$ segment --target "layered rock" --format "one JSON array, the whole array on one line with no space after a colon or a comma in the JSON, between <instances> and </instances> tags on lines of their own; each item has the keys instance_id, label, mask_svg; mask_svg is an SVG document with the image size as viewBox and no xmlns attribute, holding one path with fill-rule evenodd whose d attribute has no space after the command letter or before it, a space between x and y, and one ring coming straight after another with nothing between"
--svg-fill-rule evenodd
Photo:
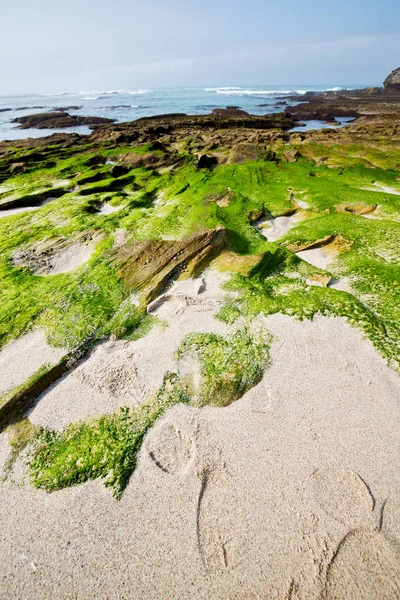
<instances>
[{"instance_id":1,"label":"layered rock","mask_svg":"<svg viewBox=\"0 0 400 600\"><path fill-rule=\"evenodd\" d=\"M388 93L395 92L400 93L400 67L399 67L394 70L391 73L385 80L384 83L384 88L385 92L390 92Z\"/></svg>"},{"instance_id":2,"label":"layered rock","mask_svg":"<svg viewBox=\"0 0 400 600\"><path fill-rule=\"evenodd\" d=\"M125 245L115 251L112 260L117 265L119 275L129 288L142 294L143 301L147 303L155 298L160 293L169 281L177 277L180 272L186 271L190 274L196 271L222 249L225 237L225 230L219 226L215 229L203 231L184 239L175 241L163 240L157 240L135 241Z\"/></svg>"}]
</instances>

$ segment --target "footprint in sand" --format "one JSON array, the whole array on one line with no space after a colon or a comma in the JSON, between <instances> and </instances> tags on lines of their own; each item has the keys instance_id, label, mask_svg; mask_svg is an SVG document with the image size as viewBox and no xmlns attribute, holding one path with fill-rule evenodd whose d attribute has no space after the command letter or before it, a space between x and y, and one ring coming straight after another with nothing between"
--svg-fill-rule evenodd
<instances>
[{"instance_id":1,"label":"footprint in sand","mask_svg":"<svg viewBox=\"0 0 400 600\"><path fill-rule=\"evenodd\" d=\"M230 484L231 480L224 464L218 461L212 461L197 472L200 482L200 489L198 498L196 520L196 529L199 553L206 571L216 576L226 570L238 566L237 551L238 541L235 536L235 525L232 512L234 489Z\"/></svg>"},{"instance_id":2,"label":"footprint in sand","mask_svg":"<svg viewBox=\"0 0 400 600\"><path fill-rule=\"evenodd\" d=\"M235 555L236 541L234 535L235 528L230 509L233 502L234 486L230 485L231 479L224 464L221 459L221 453L215 447L209 447L207 452L200 455L197 451L199 431L198 421L195 417L189 425L185 422L181 427L176 423L165 421L154 427L145 444L146 451L154 465L164 473L173 476L183 476L194 472L199 480L199 488L196 508L195 525L198 548L205 571L215 574L219 574L227 568L236 566ZM203 430L202 435L207 436Z\"/></svg>"},{"instance_id":3,"label":"footprint in sand","mask_svg":"<svg viewBox=\"0 0 400 600\"><path fill-rule=\"evenodd\" d=\"M176 475L183 474L187 469L193 457L195 448L193 437L186 433L186 427L182 429L170 422L161 423L157 426L155 426L146 442L146 449L150 458L157 467L162 471L171 475Z\"/></svg>"},{"instance_id":4,"label":"footprint in sand","mask_svg":"<svg viewBox=\"0 0 400 600\"><path fill-rule=\"evenodd\" d=\"M337 546L327 567L325 585L322 597L328 599L336 599L351 598L363 600L367 598L388 599L400 598L400 554L396 548L399 529L399 500L396 496L378 508L371 490L361 477L354 472L328 469L315 471L312 476L312 489L317 502L328 515L343 525L347 526L348 530Z\"/></svg>"},{"instance_id":5,"label":"footprint in sand","mask_svg":"<svg viewBox=\"0 0 400 600\"><path fill-rule=\"evenodd\" d=\"M316 470L312 476L312 488L315 499L325 512L343 525L350 525L353 527L361 527L365 525L375 507L375 500L371 492L363 480L355 472L328 469L324 470Z\"/></svg>"},{"instance_id":6,"label":"footprint in sand","mask_svg":"<svg viewBox=\"0 0 400 600\"><path fill-rule=\"evenodd\" d=\"M399 558L391 546L380 533L361 529L357 529L349 532L341 541L327 569L326 584L324 597L330 600L350 598L364 600L368 598L383 600L391 600L400 598L400 587Z\"/></svg>"}]
</instances>

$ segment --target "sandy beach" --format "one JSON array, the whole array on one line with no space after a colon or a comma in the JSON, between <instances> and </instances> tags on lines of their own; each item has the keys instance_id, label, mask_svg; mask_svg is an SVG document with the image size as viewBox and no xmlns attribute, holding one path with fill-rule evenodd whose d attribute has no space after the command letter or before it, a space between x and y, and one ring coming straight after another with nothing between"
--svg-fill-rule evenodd
<instances>
[{"instance_id":1,"label":"sandy beach","mask_svg":"<svg viewBox=\"0 0 400 600\"><path fill-rule=\"evenodd\" d=\"M7 97L0 139L9 131L13 138L0 144L0 600L400 600L400 421L399 302L400 262L399 145L400 67L387 76L382 87L361 88L244 87L113 90L64 95ZM49 134L25 139L13 126ZM68 133L72 125L94 129ZM286 18L285 38L293 39Z\"/></svg>"},{"instance_id":2,"label":"sandy beach","mask_svg":"<svg viewBox=\"0 0 400 600\"><path fill-rule=\"evenodd\" d=\"M378 356L370 343L341 319L318 317L311 322L301 322L286 316L276 315L260 320L273 333L272 364L261 382L230 407L194 409L181 405L170 410L148 434L140 454L138 466L121 500L117 502L99 480L50 494L30 488L21 457L0 487L1 513L2 598L206 598L399 598L400 490L398 481L399 447L399 378ZM70 421L105 408L97 404L95 395L81 394L75 398L69 386L88 385L82 374L91 360L97 365L103 354L116 352L112 345L95 351L88 361L44 395L29 417L34 422L61 426L65 423L64 411L70 410ZM170 316L172 345L178 342L173 319L199 326L198 315ZM3 467L10 453L6 432L1 435L1 460ZM142 349L140 341L130 343L132 359L139 366ZM152 332L146 339L149 349L162 346L159 333ZM137 368L137 383L145 384L146 375ZM58 410L52 405L57 394Z\"/></svg>"}]
</instances>

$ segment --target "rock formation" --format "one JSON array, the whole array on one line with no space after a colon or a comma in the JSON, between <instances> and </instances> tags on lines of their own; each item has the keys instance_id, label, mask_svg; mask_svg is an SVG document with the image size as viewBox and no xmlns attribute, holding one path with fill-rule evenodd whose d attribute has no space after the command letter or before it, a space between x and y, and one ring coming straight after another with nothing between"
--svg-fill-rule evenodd
<instances>
[{"instance_id":1,"label":"rock formation","mask_svg":"<svg viewBox=\"0 0 400 600\"><path fill-rule=\"evenodd\" d=\"M395 92L400 93L400 67L399 67L394 70L391 73L385 80L384 83L384 88L385 92Z\"/></svg>"}]
</instances>

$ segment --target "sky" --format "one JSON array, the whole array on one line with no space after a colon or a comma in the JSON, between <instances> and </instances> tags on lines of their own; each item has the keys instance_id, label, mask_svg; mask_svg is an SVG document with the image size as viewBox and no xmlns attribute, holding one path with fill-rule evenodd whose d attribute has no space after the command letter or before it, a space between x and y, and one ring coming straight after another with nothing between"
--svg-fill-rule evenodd
<instances>
[{"instance_id":1,"label":"sky","mask_svg":"<svg viewBox=\"0 0 400 600\"><path fill-rule=\"evenodd\" d=\"M0 0L0 94L146 88L153 87L310 84L333 85L379 85L391 70L400 66L400 0L306 0L245 0L69 0L62 2L55 0Z\"/></svg>"}]
</instances>

